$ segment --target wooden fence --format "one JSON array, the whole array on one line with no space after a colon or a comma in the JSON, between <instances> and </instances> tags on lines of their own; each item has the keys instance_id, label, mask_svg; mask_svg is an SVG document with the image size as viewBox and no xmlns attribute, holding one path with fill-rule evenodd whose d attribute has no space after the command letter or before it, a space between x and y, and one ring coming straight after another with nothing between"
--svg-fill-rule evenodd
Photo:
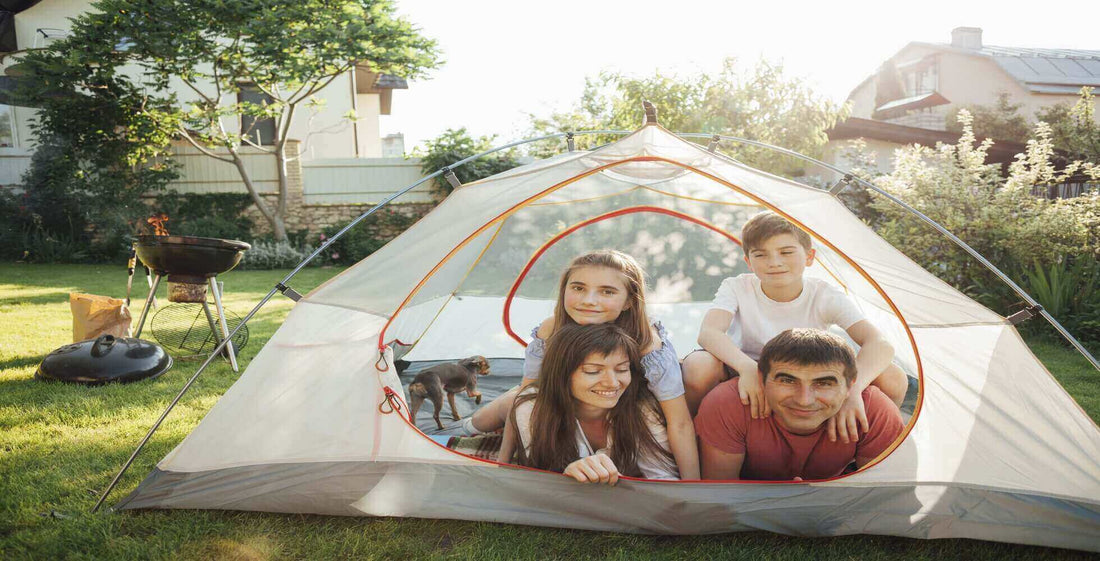
<instances>
[{"instance_id":1,"label":"wooden fence","mask_svg":"<svg viewBox=\"0 0 1100 561\"><path fill-rule=\"evenodd\" d=\"M420 159L382 158L358 158L354 159L334 159L314 160L302 163L303 196L305 204L349 204L378 203L393 193L408 186L422 177ZM407 203L428 203L433 201L430 189L430 182L426 182L399 198L396 202Z\"/></svg>"}]
</instances>

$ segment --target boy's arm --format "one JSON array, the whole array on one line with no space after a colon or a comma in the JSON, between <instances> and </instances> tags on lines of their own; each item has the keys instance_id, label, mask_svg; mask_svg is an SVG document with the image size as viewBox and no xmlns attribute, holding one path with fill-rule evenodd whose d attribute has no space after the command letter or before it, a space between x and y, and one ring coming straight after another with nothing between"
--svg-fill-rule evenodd
<instances>
[{"instance_id":1,"label":"boy's arm","mask_svg":"<svg viewBox=\"0 0 1100 561\"><path fill-rule=\"evenodd\" d=\"M865 432L870 429L861 393L890 365L894 355L893 347L870 321L862 320L848 327L847 334L861 347L856 357L857 376L850 389L848 397L839 412L828 423L827 430L830 441L836 441L838 436L845 443L858 441L859 427Z\"/></svg>"},{"instance_id":2,"label":"boy's arm","mask_svg":"<svg viewBox=\"0 0 1100 561\"><path fill-rule=\"evenodd\" d=\"M725 310L717 309L709 309L704 318L697 341L702 348L724 363L736 370L740 376L739 392L742 403L749 406L752 418L761 418L771 413L763 396L762 386L757 370L757 363L742 351L726 334L733 320L733 314Z\"/></svg>"},{"instance_id":3,"label":"boy's arm","mask_svg":"<svg viewBox=\"0 0 1100 561\"><path fill-rule=\"evenodd\" d=\"M666 427L670 449L676 462L681 479L688 480L700 479L699 458L693 421L690 414L685 397L682 395L659 403L666 420Z\"/></svg>"}]
</instances>

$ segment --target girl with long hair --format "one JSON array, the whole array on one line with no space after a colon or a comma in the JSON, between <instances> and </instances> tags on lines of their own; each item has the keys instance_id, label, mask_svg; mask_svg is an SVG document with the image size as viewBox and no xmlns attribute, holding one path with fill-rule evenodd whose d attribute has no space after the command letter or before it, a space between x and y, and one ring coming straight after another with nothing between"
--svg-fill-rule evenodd
<instances>
[{"instance_id":1,"label":"girl with long hair","mask_svg":"<svg viewBox=\"0 0 1100 561\"><path fill-rule=\"evenodd\" d=\"M647 314L645 303L645 278L643 270L632 256L615 250L600 250L583 254L575 258L562 274L554 313L532 331L532 339L525 351L523 382L520 387L507 392L470 417L466 428L472 432L489 432L505 428L501 456L505 462L514 450L515 436L505 426L507 416L519 391L539 378L542 364L549 355L545 342L557 331L568 325L591 325L608 323L618 326L637 343L648 388L657 401L667 424L669 445L683 479L699 479L699 461L693 422L688 409L678 357L667 333L660 323L652 323Z\"/></svg>"},{"instance_id":2,"label":"girl with long hair","mask_svg":"<svg viewBox=\"0 0 1100 561\"><path fill-rule=\"evenodd\" d=\"M574 323L560 326L549 339L537 382L521 391L514 403L509 425L518 436L518 464L561 472L582 482L616 483L620 475L658 479L677 479L678 475L670 450L663 417L655 399L647 387L638 344L621 328L611 323L580 325Z\"/></svg>"}]
</instances>

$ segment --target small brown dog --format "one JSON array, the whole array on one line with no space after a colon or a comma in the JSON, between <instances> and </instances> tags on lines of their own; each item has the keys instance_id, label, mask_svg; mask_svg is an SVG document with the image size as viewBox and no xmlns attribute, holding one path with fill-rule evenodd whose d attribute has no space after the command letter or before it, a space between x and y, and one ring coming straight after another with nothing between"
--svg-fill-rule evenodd
<instances>
[{"instance_id":1,"label":"small brown dog","mask_svg":"<svg viewBox=\"0 0 1100 561\"><path fill-rule=\"evenodd\" d=\"M475 403L480 404L482 395L477 389L477 376L489 374L490 367L488 362L483 356L473 356L454 363L439 364L426 369L418 373L408 387L409 395L410 419L415 423L417 413L425 398L430 398L435 407L434 417L439 429L444 429L440 419L444 389L452 411L453 420L457 421L461 419L455 404L455 394L465 390L468 396L475 399Z\"/></svg>"}]
</instances>

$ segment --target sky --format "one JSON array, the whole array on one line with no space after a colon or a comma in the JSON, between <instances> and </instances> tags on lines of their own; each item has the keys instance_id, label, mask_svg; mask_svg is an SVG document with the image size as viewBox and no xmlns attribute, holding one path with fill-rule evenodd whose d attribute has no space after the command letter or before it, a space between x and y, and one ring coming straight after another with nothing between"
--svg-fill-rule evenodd
<instances>
[{"instance_id":1,"label":"sky","mask_svg":"<svg viewBox=\"0 0 1100 561\"><path fill-rule=\"evenodd\" d=\"M603 0L537 2L529 0L395 0L399 13L439 44L445 62L426 79L411 81L408 90L395 90L391 115L381 117L381 134L404 133L406 151L449 128L465 127L474 135L496 135L499 144L526 136L530 114L542 116L572 107L581 96L585 78L608 70L635 76L662 74L680 76L718 72L725 57L736 57L741 68L748 69L759 59L782 63L789 76L804 78L819 94L840 102L883 61L911 41L948 43L953 27L982 27L984 45L1100 50L1100 37L1094 33L1100 9L1093 1L1050 0L1039 2L939 0L798 2L787 0L724 1L678 0L664 2Z\"/></svg>"}]
</instances>

